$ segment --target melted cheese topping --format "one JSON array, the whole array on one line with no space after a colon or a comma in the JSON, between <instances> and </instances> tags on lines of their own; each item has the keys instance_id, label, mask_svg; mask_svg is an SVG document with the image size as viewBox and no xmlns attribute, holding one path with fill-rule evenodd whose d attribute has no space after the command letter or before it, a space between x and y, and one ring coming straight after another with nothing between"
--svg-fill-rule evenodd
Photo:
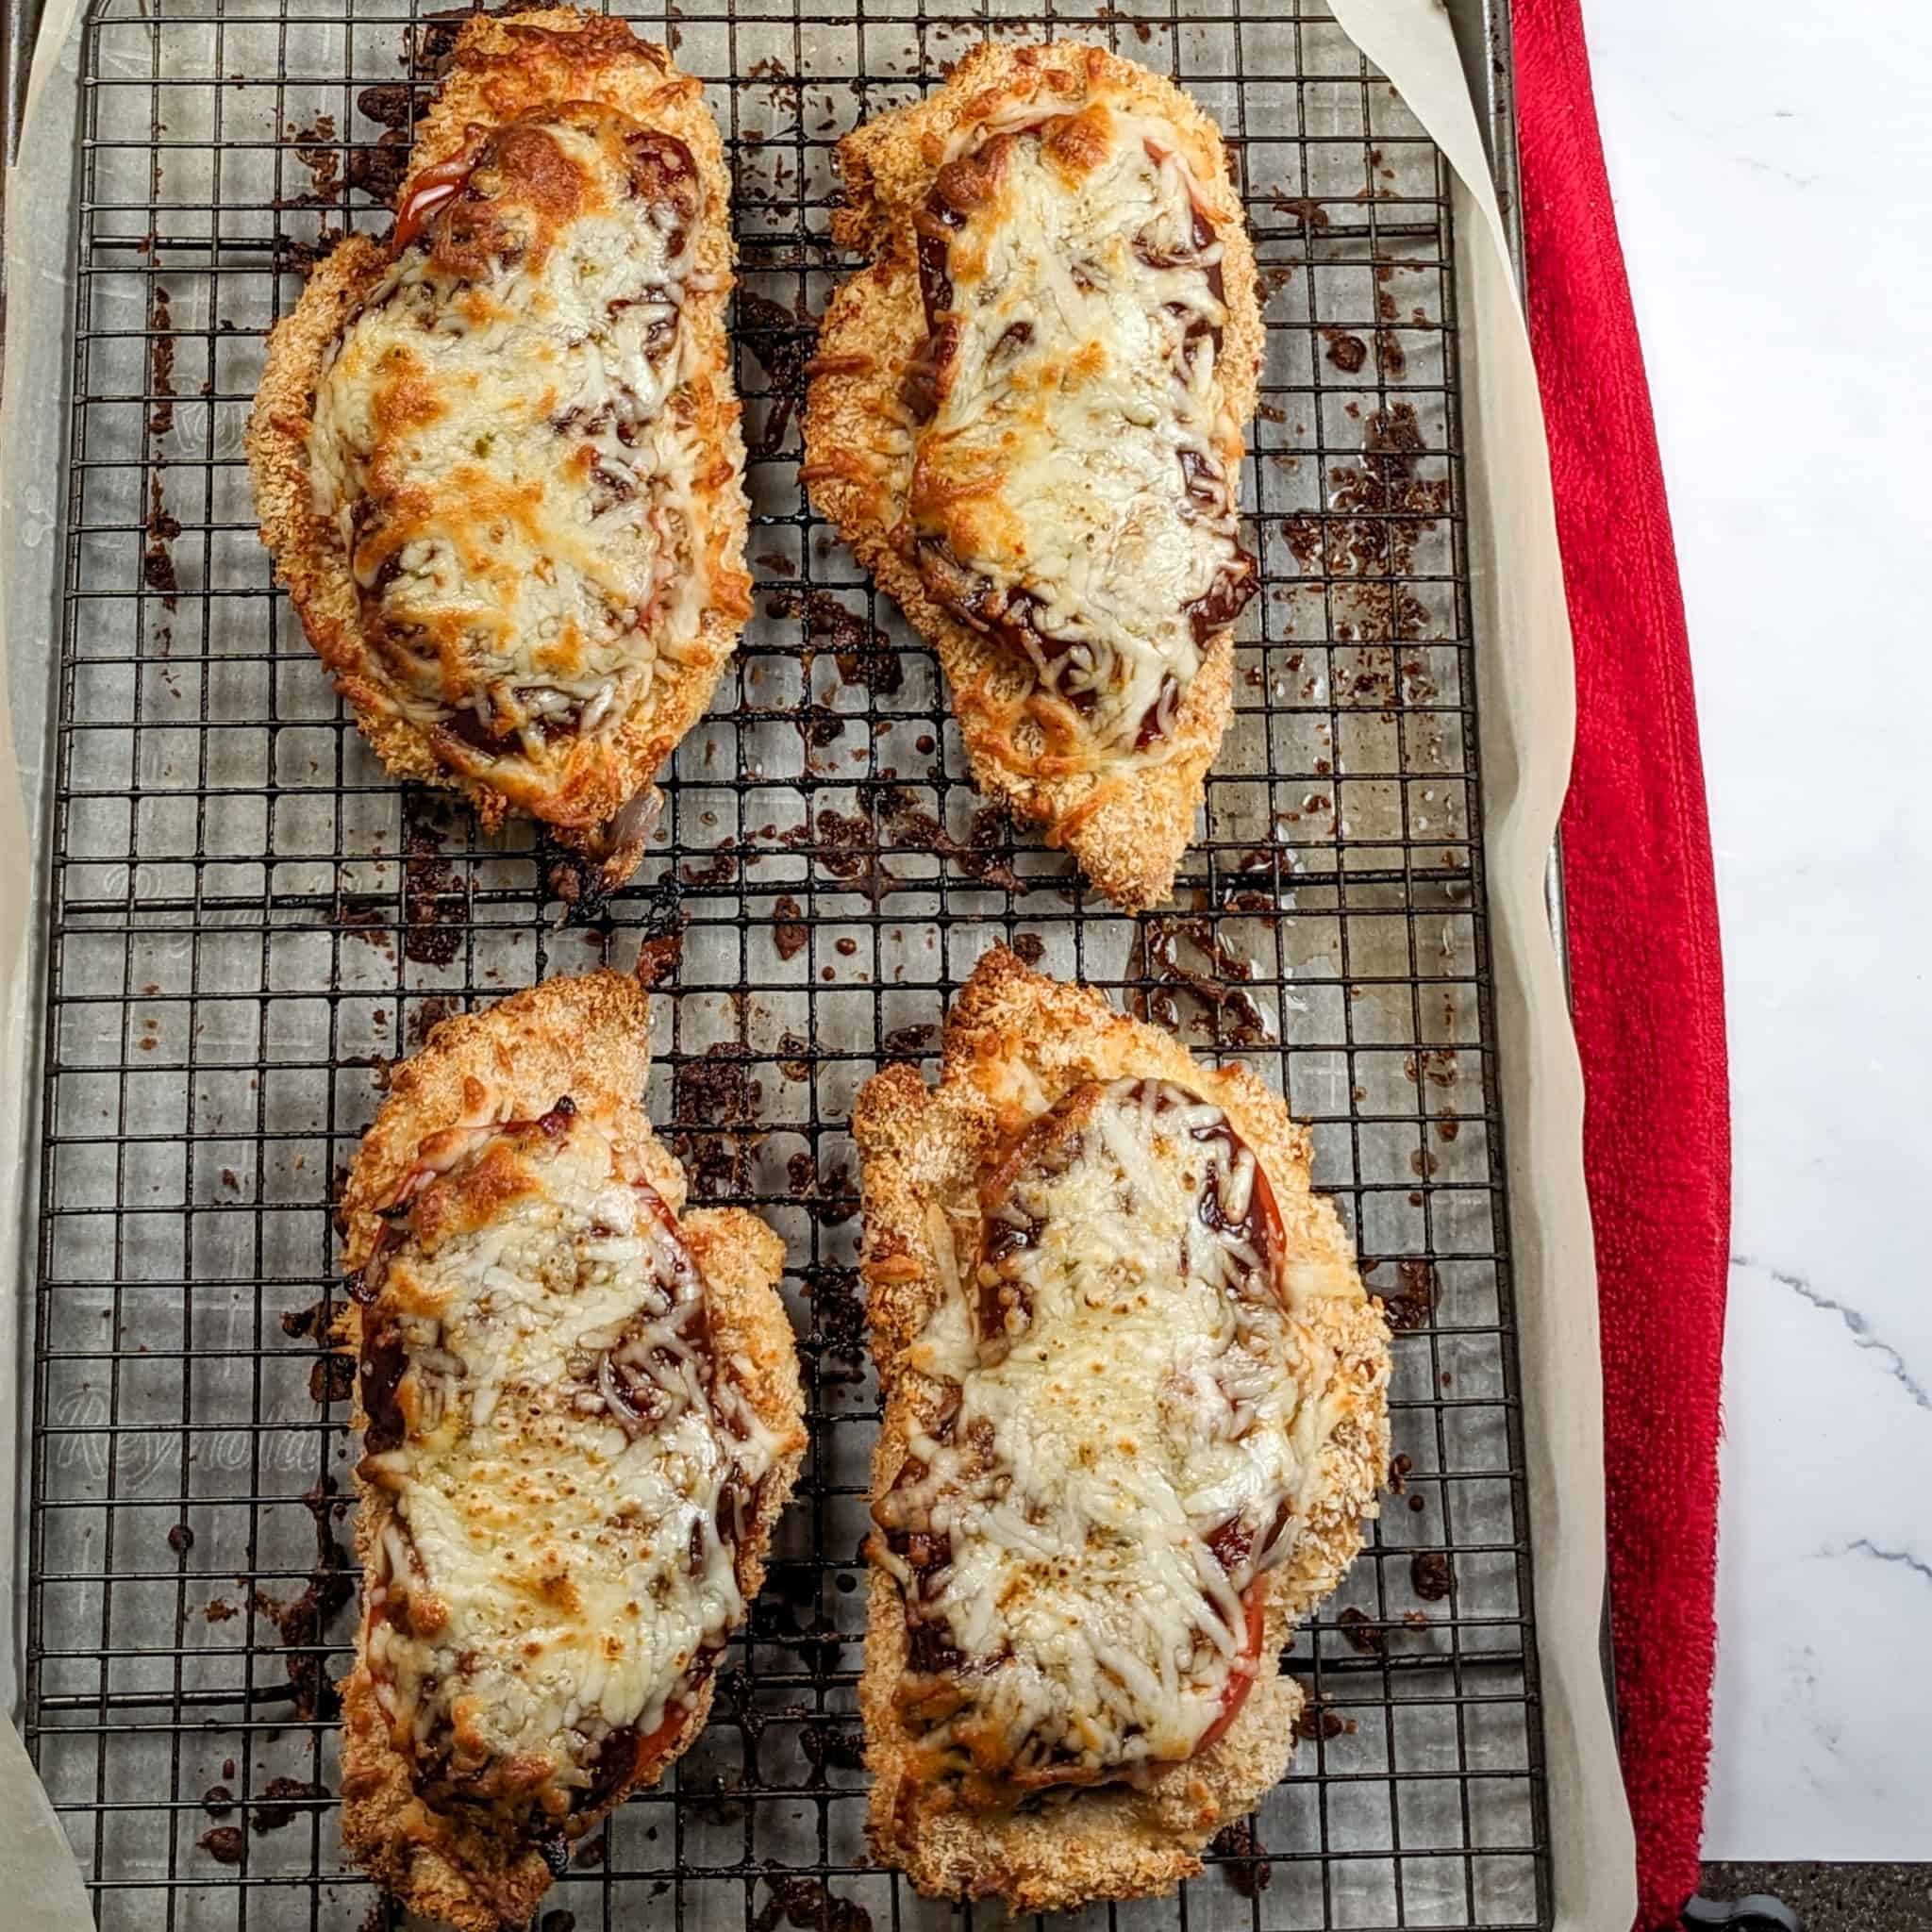
<instances>
[{"instance_id":1,"label":"melted cheese topping","mask_svg":"<svg viewBox=\"0 0 1932 1932\"><path fill-rule=\"evenodd\" d=\"M1063 701L1111 753L1144 751L1167 730L1209 636L1235 617L1254 587L1252 560L1240 549L1234 483L1224 454L1240 440L1216 367L1226 315L1221 278L1222 244L1203 213L1176 131L1165 121L1094 105L1019 127L981 126L956 146L918 223L934 362L933 415L918 435L904 540L933 595L1026 655L1042 690Z\"/></svg>"},{"instance_id":2,"label":"melted cheese topping","mask_svg":"<svg viewBox=\"0 0 1932 1932\"><path fill-rule=\"evenodd\" d=\"M1005 1804L1032 1787L1130 1778L1195 1754L1257 1665L1250 1594L1257 1578L1293 1546L1326 1425L1307 1391L1325 1387L1327 1367L1290 1312L1281 1230L1266 1178L1221 1109L1174 1084L1132 1079L1080 1087L1041 1120L981 1189L978 1257L915 1342L911 1363L942 1389L938 1421L911 1437L908 1462L877 1508L886 1562L906 1592L911 1643L900 1707L924 1742L928 1775L963 1777L968 1803Z\"/></svg>"},{"instance_id":3,"label":"melted cheese topping","mask_svg":"<svg viewBox=\"0 0 1932 1932\"><path fill-rule=\"evenodd\" d=\"M693 356L682 307L693 282L692 241L703 195L689 151L611 109L580 102L508 124L419 181L399 220L397 258L343 333L318 383L308 446L318 511L335 525L358 590L375 673L397 710L429 733L446 763L514 784L517 768L557 762L550 746L612 729L649 687L657 662L685 657L699 635L709 589L697 483L713 462L679 401Z\"/></svg>"},{"instance_id":4,"label":"melted cheese topping","mask_svg":"<svg viewBox=\"0 0 1932 1932\"><path fill-rule=\"evenodd\" d=\"M608 1140L564 1104L541 1121L438 1136L391 1214L393 1238L364 1275L363 1404L370 1420L361 1472L385 1502L369 1584L368 1658L399 1742L414 1756L418 1790L561 1817L589 1787L617 1784L653 1734L679 1721L728 1631L743 1613L735 1550L775 1444L709 1349L702 1280L661 1199L622 1166Z\"/></svg>"}]
</instances>

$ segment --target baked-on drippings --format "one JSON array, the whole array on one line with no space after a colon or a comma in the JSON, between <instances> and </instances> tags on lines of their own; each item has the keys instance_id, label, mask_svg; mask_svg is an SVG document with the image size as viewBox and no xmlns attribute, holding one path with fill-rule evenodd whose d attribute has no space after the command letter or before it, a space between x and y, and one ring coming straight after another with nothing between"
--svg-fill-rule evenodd
<instances>
[{"instance_id":1,"label":"baked-on drippings","mask_svg":"<svg viewBox=\"0 0 1932 1932\"><path fill-rule=\"evenodd\" d=\"M742 1609L738 1554L775 1443L711 1347L702 1279L666 1206L591 1121L564 1098L541 1119L452 1128L427 1138L387 1213L385 1236L354 1289L363 1308L359 1391L367 1424L360 1473L377 1515L369 1576L367 1658L382 1710L420 1795L435 1807L487 1806L537 1839L651 1766L674 1740Z\"/></svg>"},{"instance_id":2,"label":"baked-on drippings","mask_svg":"<svg viewBox=\"0 0 1932 1932\"><path fill-rule=\"evenodd\" d=\"M548 818L569 811L554 774L558 749L616 729L650 684L657 665L692 651L712 589L697 492L717 460L681 402L694 355L684 298L698 287L692 249L704 192L684 143L607 107L576 101L472 133L461 152L418 175L399 208L391 265L350 321L318 381L308 444L317 511L332 522L353 574L374 669L395 709L429 735L440 759Z\"/></svg>"},{"instance_id":3,"label":"baked-on drippings","mask_svg":"<svg viewBox=\"0 0 1932 1932\"><path fill-rule=\"evenodd\" d=\"M878 1555L904 1594L909 1644L897 1704L922 1756L922 1781L953 1781L968 1806L1008 1807L1044 1787L1137 1780L1208 1748L1233 1719L1254 1677L1260 1640L1260 1577L1291 1548L1324 1438L1318 1395L1326 1379L1290 1316L1283 1229L1268 1178L1223 1109L1172 1081L1125 1078L1082 1083L1041 1116L980 1177L977 1214L953 1212L932 1237L949 1292L913 1345L908 1362L941 1391L935 1415L910 1435L907 1460L875 1507Z\"/></svg>"},{"instance_id":4,"label":"baked-on drippings","mask_svg":"<svg viewBox=\"0 0 1932 1932\"><path fill-rule=\"evenodd\" d=\"M1226 316L1220 240L1199 199L1178 136L1165 121L1095 101L1074 113L1041 116L1030 102L958 136L914 225L929 339L907 382L903 401L917 428L910 491L900 539L932 597L1030 662L1043 700L1061 703L1111 756L1147 752L1167 735L1208 638L1233 622L1256 589L1254 561L1240 546L1235 483L1223 453L1240 441L1217 371Z\"/></svg>"}]
</instances>

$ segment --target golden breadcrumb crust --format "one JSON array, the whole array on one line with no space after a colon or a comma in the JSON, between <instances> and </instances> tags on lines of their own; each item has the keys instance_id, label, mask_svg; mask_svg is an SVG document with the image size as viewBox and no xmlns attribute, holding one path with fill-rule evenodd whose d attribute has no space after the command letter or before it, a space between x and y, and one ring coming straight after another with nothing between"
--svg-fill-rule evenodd
<instances>
[{"instance_id":1,"label":"golden breadcrumb crust","mask_svg":"<svg viewBox=\"0 0 1932 1932\"><path fill-rule=\"evenodd\" d=\"M1226 321L1217 371L1235 421L1244 425L1255 410L1264 342L1252 247L1220 130L1174 84L1123 58L1073 42L1012 47L987 42L971 51L934 95L872 120L840 142L838 158L849 205L834 218L837 240L874 259L836 291L821 330L804 423L806 477L815 503L941 657L977 784L1071 851L1089 878L1118 906L1132 911L1166 901L1205 793L1205 776L1232 717L1232 628L1212 636L1165 740L1166 760L1124 760L1118 768L1056 774L1013 757L1003 720L1032 675L1003 646L962 623L930 596L917 570L891 540L904 509L897 478L908 467L908 432L896 399L908 365L927 335L911 220L932 188L946 140L957 128L991 118L1014 101L1040 98L1044 111L1100 98L1167 120L1176 131L1202 201L1222 242ZM1242 456L1239 437L1222 453L1229 475L1238 475Z\"/></svg>"},{"instance_id":2,"label":"golden breadcrumb crust","mask_svg":"<svg viewBox=\"0 0 1932 1932\"><path fill-rule=\"evenodd\" d=\"M749 1603L761 1585L772 1528L790 1498L807 1447L794 1332L775 1288L785 1262L782 1241L758 1218L736 1208L682 1211L687 1187L681 1166L656 1139L640 1107L649 1068L649 999L636 980L603 970L579 978L557 978L438 1025L416 1056L394 1070L388 1097L363 1140L343 1192L344 1272L356 1272L372 1257L382 1224L379 1212L415 1165L423 1138L459 1122L539 1117L566 1093L610 1136L623 1161L635 1162L672 1212L702 1275L715 1362L737 1376L755 1413L781 1442L771 1470L758 1485L756 1519L737 1553L739 1588ZM525 1923L552 1880L540 1852L491 1833L483 1815L452 1817L429 1808L414 1792L408 1761L392 1743L366 1659L369 1633L366 1599L353 1671L343 1686L342 1840L351 1856L410 1909L471 1932ZM679 1757L706 1723L713 1691L708 1677L658 1772ZM357 1552L366 1570L375 1557L371 1492L358 1476ZM621 1784L603 1804L572 1818L573 1835L591 1829L634 1787ZM352 1301L338 1326L345 1349L360 1347L360 1308ZM351 1425L358 1434L368 1424L358 1389Z\"/></svg>"},{"instance_id":3,"label":"golden breadcrumb crust","mask_svg":"<svg viewBox=\"0 0 1932 1932\"><path fill-rule=\"evenodd\" d=\"M752 605L744 555L748 513L742 487L744 455L724 322L732 278L731 189L720 134L697 80L681 73L662 47L637 40L623 22L560 6L470 21L462 27L436 97L417 129L398 208L425 170L460 152L473 126L495 126L547 106L582 101L603 104L681 141L695 161L705 204L692 246L696 281L682 308L693 345L688 391L694 425L718 456L695 490L708 527L696 540L711 558L711 591L697 637L680 660L660 659L643 696L610 732L599 734L597 758L571 757L574 740L558 744L552 787L518 785L520 808L549 823L558 841L605 861L605 884L620 885L641 858L642 838L607 841L603 829L630 799L650 793L655 775L706 708ZM294 309L272 332L246 440L262 535L310 641L384 764L394 774L460 791L492 830L509 807L479 753L476 772L456 770L390 699L364 640L359 597L335 530L316 510L308 448L317 383L326 356L391 260L389 246L350 235L314 269Z\"/></svg>"},{"instance_id":4,"label":"golden breadcrumb crust","mask_svg":"<svg viewBox=\"0 0 1932 1932\"><path fill-rule=\"evenodd\" d=\"M1085 1790L1038 1813L992 1817L947 1807L944 1796L913 1782L911 1741L893 1699L908 1651L903 1594L888 1571L874 1564L860 1700L873 1788L868 1828L874 1854L932 1895L1001 1896L1014 1911L1043 1911L1164 1891L1203 1869L1199 1852L1219 1828L1248 1811L1287 1768L1303 1692L1278 1667L1293 1625L1332 1590L1358 1551L1388 1465L1389 1334L1378 1307L1361 1288L1350 1241L1331 1203L1309 1191L1309 1137L1246 1067L1209 1070L1165 1032L1118 1014L1100 995L1036 974L1002 947L985 957L958 995L945 1024L941 1085L931 1091L911 1065L890 1066L866 1085L854 1109L853 1129L863 1167L863 1266L884 1415L872 1473L874 1502L891 1488L908 1452L909 1433L940 1413L940 1388L907 1364L906 1353L944 1295L928 1229L932 1204L974 1211L976 1176L989 1156L1071 1089L1090 1079L1160 1077L1191 1088L1222 1108L1269 1175L1291 1257L1346 1272L1355 1293L1310 1295L1296 1312L1333 1355L1332 1396L1342 1413L1319 1462L1319 1501L1293 1552L1266 1576L1261 1673L1233 1724L1209 1749L1137 1790L1123 1786Z\"/></svg>"}]
</instances>

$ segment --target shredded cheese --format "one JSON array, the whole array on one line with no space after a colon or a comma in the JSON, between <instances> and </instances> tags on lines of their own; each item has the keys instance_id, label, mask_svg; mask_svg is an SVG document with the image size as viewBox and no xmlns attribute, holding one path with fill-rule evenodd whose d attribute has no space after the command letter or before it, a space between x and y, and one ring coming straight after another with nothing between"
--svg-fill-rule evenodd
<instances>
[{"instance_id":1,"label":"shredded cheese","mask_svg":"<svg viewBox=\"0 0 1932 1932\"><path fill-rule=\"evenodd\" d=\"M1028 658L1041 690L1078 716L1071 725L1108 750L1156 758L1208 638L1232 621L1254 588L1252 561L1240 547L1235 484L1224 456L1240 442L1217 364L1227 315L1221 275L1224 245L1205 215L1176 132L1166 121L1093 103L1075 114L1043 117L1030 103L956 140L919 225L933 359L931 415L917 434L903 541L931 592L969 623L997 635Z\"/></svg>"},{"instance_id":2,"label":"shredded cheese","mask_svg":"<svg viewBox=\"0 0 1932 1932\"><path fill-rule=\"evenodd\" d=\"M601 1758L614 1738L630 1749L685 1710L727 1632L742 1614L736 1545L777 1444L711 1353L702 1281L661 1199L625 1168L602 1132L564 1104L541 1120L470 1130L443 1153L444 1171L411 1176L392 1211L392 1237L364 1279L363 1404L369 1419L362 1473L382 1513L369 1584L369 1659L394 1730L413 1755L418 1789L558 1816L614 1766Z\"/></svg>"},{"instance_id":3,"label":"shredded cheese","mask_svg":"<svg viewBox=\"0 0 1932 1932\"><path fill-rule=\"evenodd\" d=\"M1127 1079L1080 1086L1040 1119L981 1186L977 1268L943 1299L913 1345L911 1364L941 1390L936 1419L912 1434L906 1464L877 1507L875 1550L905 1593L910 1645L900 1704L937 1776L960 1779L970 1803L1009 1804L1031 1789L1136 1778L1196 1753L1256 1663L1248 1602L1257 1580L1293 1547L1333 1416L1323 1407L1332 1364L1295 1318L1281 1228L1265 1174L1221 1108L1172 1082Z\"/></svg>"},{"instance_id":4,"label":"shredded cheese","mask_svg":"<svg viewBox=\"0 0 1932 1932\"><path fill-rule=\"evenodd\" d=\"M484 137L466 176L411 237L344 330L318 381L308 446L317 511L335 527L360 595L375 676L387 699L458 764L544 767L571 743L614 728L651 683L656 664L686 656L699 633L709 589L697 483L713 461L678 402L694 353L684 317L703 190L687 150L611 109L578 102L517 121Z\"/></svg>"}]
</instances>

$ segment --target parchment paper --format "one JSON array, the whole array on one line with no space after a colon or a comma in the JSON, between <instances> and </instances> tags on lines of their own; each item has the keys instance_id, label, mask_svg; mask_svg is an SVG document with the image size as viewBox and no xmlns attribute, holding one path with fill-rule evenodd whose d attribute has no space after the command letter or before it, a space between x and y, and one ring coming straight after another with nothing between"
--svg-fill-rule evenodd
<instances>
[{"instance_id":1,"label":"parchment paper","mask_svg":"<svg viewBox=\"0 0 1932 1932\"><path fill-rule=\"evenodd\" d=\"M28 1191L23 1167L38 1087L29 965L37 925L34 871L42 826L25 802L42 798L50 664L57 654L58 542L65 386L64 332L72 300L68 262L80 0L51 0L36 54L19 164L8 172L4 200L7 317L0 408L0 1265L8 1275L0 1308L0 1495L16 1493L22 1471L23 1374L13 1372L31 1344L30 1270L22 1221ZM9 1549L9 1589L0 1595L0 1686L8 1710L17 1712L20 1690L17 1614L25 1586L22 1540L25 1517L24 1494Z\"/></svg>"},{"instance_id":2,"label":"parchment paper","mask_svg":"<svg viewBox=\"0 0 1932 1932\"><path fill-rule=\"evenodd\" d=\"M1557 1924L1624 1932L1635 1915L1634 1840L1617 1761L1600 1657L1606 1553L1601 1365L1593 1249L1581 1160L1583 1086L1544 892L1547 861L1569 776L1574 724L1574 664L1542 420L1527 334L1477 121L1446 10L1430 0L1330 0L1339 22L1395 86L1456 170L1457 269L1463 359L1463 426L1474 481L1469 495L1488 867L1516 1291Z\"/></svg>"},{"instance_id":3,"label":"parchment paper","mask_svg":"<svg viewBox=\"0 0 1932 1932\"><path fill-rule=\"evenodd\" d=\"M58 485L65 394L63 338L71 293L66 259L74 174L77 0L51 0L37 49L20 164L7 174L5 203L7 320L0 410L0 1495L19 1498L7 1551L8 1588L0 1592L0 1690L9 1720L0 1724L0 1890L17 1921L58 1932L82 1932L93 1920L67 1839L13 1727L19 1713L26 1511L24 1405L32 1336L31 1268L24 1222L29 1189L25 1164L39 1087L38 1030L31 1023L39 901L32 888L41 825L25 802L42 797L57 594Z\"/></svg>"},{"instance_id":4,"label":"parchment paper","mask_svg":"<svg viewBox=\"0 0 1932 1932\"><path fill-rule=\"evenodd\" d=\"M1503 225L1448 14L1437 0L1331 0L1338 21L1398 88L1456 170L1457 265L1491 924L1524 1411L1534 1591L1557 1924L1624 1932L1634 1914L1633 1849L1600 1664L1605 1536L1597 1301L1581 1160L1581 1083L1544 897L1545 867L1568 775L1574 720L1572 661L1540 408ZM29 1281L20 1219L31 1182L23 1171L39 1088L32 861L41 849L49 665L58 654L58 482L64 425L78 0L53 0L37 55L21 164L8 180L6 396L0 414L0 641L14 703L11 723L0 714L0 1023L8 1077L0 1083L0 1254L21 1263L0 1307L0 1364L22 1361ZM18 1708L17 1579L0 1608L0 1685ZM0 1374L0 1455L18 1446L20 1374ZM0 1885L8 1882L9 1847L0 1841ZM0 1472L18 1490L18 1464Z\"/></svg>"}]
</instances>

